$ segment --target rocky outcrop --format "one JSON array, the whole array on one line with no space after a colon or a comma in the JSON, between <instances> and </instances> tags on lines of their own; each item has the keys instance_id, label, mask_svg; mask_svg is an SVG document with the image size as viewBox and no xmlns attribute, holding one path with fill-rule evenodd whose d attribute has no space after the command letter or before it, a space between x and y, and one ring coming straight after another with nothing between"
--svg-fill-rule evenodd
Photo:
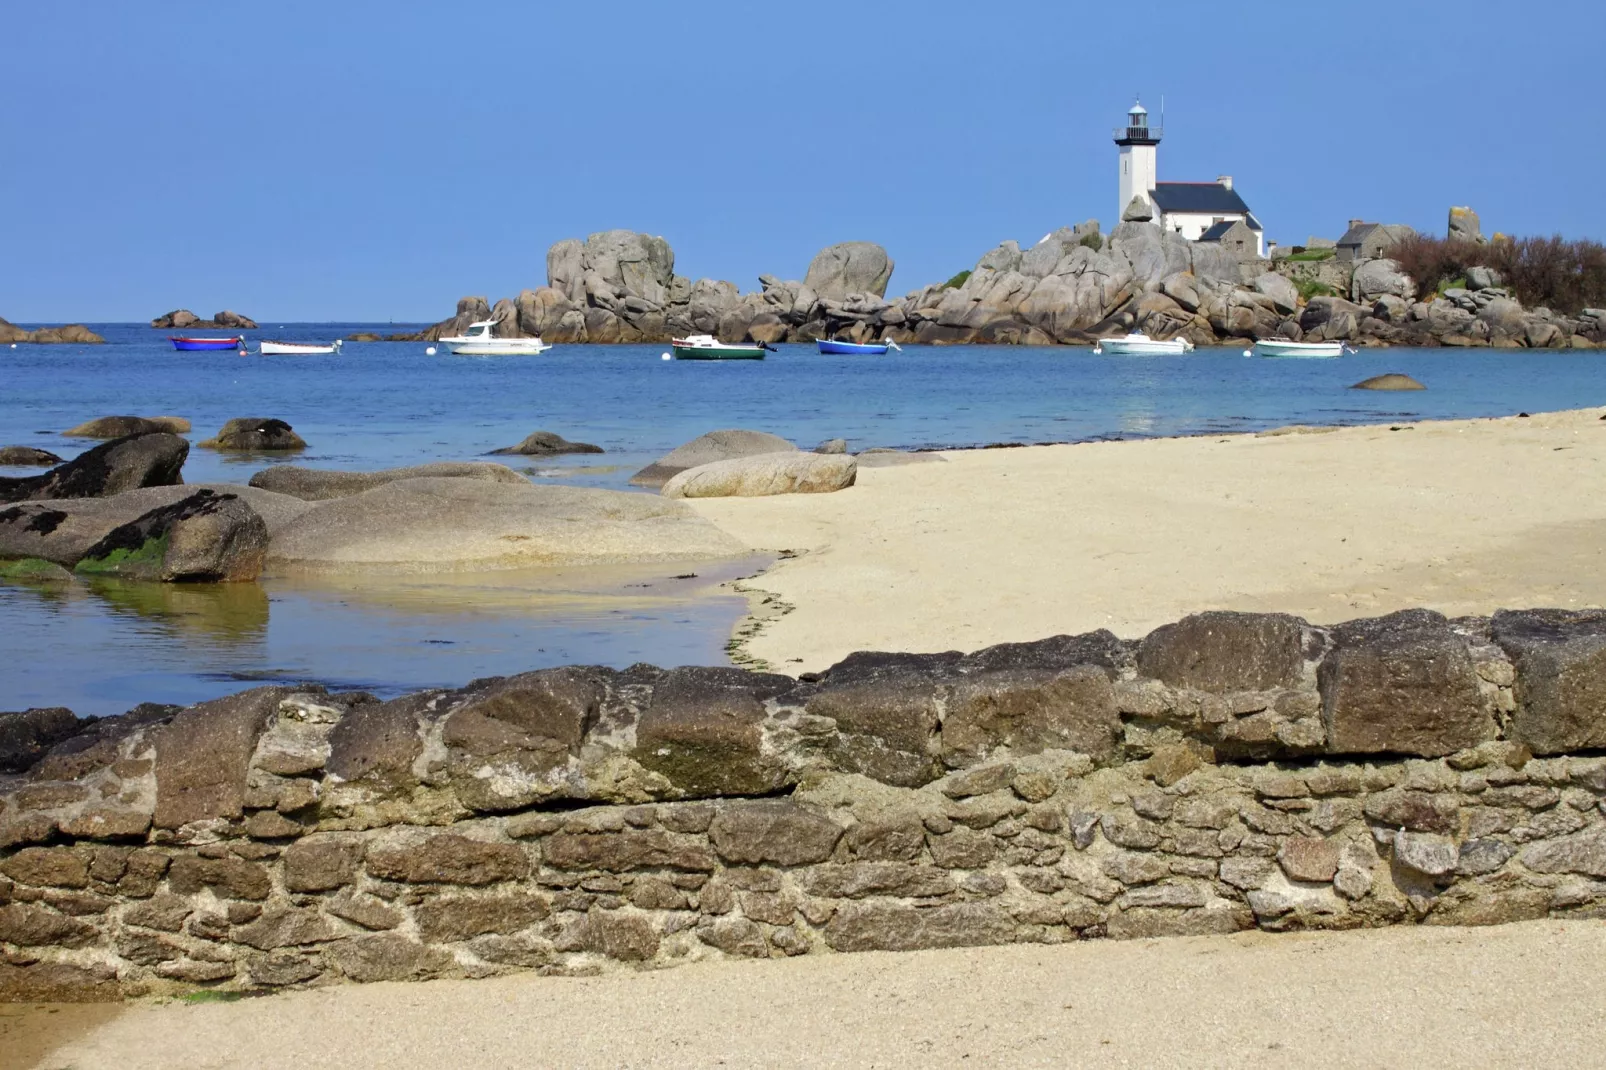
<instances>
[{"instance_id":1,"label":"rocky outcrop","mask_svg":"<svg viewBox=\"0 0 1606 1070\"><path fill-rule=\"evenodd\" d=\"M465 335L472 324L492 319L491 307L485 297L463 297L458 301L456 314L451 318L428 328L419 335L419 340L436 341L445 337L459 337ZM505 321L497 324L493 332L498 337L516 336L516 332L511 334Z\"/></svg>"},{"instance_id":2,"label":"rocky outcrop","mask_svg":"<svg viewBox=\"0 0 1606 1070\"><path fill-rule=\"evenodd\" d=\"M429 464L368 472L311 469L289 465L275 465L253 474L249 486L311 502L323 501L351 496L399 480L425 478L453 478L522 485L529 483L524 476L506 466L485 462L438 462Z\"/></svg>"},{"instance_id":3,"label":"rocky outcrop","mask_svg":"<svg viewBox=\"0 0 1606 1070\"><path fill-rule=\"evenodd\" d=\"M307 444L286 421L274 418L247 417L230 419L213 438L200 442L201 447L220 451L263 452L294 451L306 448Z\"/></svg>"},{"instance_id":4,"label":"rocky outcrop","mask_svg":"<svg viewBox=\"0 0 1606 1070\"><path fill-rule=\"evenodd\" d=\"M530 968L563 975L725 958L1190 934L1586 918L1606 909L1606 757L1601 613L1543 610L1453 621L1419 610L1322 629L1285 615L1212 613L1186 619L1130 644L1104 632L944 654L857 654L805 680L725 668L550 669L387 701L308 688L261 688L182 710L159 706L87 722L59 709L0 715L0 966L0 1000L107 999L208 985L261 990L334 982L482 976Z\"/></svg>"},{"instance_id":5,"label":"rocky outcrop","mask_svg":"<svg viewBox=\"0 0 1606 1070\"><path fill-rule=\"evenodd\" d=\"M0 344L104 344L105 339L81 324L75 324L29 331L0 318Z\"/></svg>"},{"instance_id":6,"label":"rocky outcrop","mask_svg":"<svg viewBox=\"0 0 1606 1070\"><path fill-rule=\"evenodd\" d=\"M179 309L153 319L150 324L152 328L160 329L221 328L242 330L259 328L257 323L247 317L228 310L218 312L210 319L201 319L187 309Z\"/></svg>"},{"instance_id":7,"label":"rocky outcrop","mask_svg":"<svg viewBox=\"0 0 1606 1070\"><path fill-rule=\"evenodd\" d=\"M680 472L663 485L660 492L666 498L746 497L799 493L827 493L851 487L856 479L857 461L849 456L794 452L777 453L712 462Z\"/></svg>"},{"instance_id":8,"label":"rocky outcrop","mask_svg":"<svg viewBox=\"0 0 1606 1070\"><path fill-rule=\"evenodd\" d=\"M165 432L173 434L186 434L193 428L189 420L181 417L163 416L149 418L134 416L111 416L93 419L62 432L63 436L109 439L154 432Z\"/></svg>"},{"instance_id":9,"label":"rocky outcrop","mask_svg":"<svg viewBox=\"0 0 1606 1070\"><path fill-rule=\"evenodd\" d=\"M572 442L555 433L547 431L536 431L529 435L516 445L491 451L492 455L549 456L580 454L600 454L604 452L601 447L587 443Z\"/></svg>"},{"instance_id":10,"label":"rocky outcrop","mask_svg":"<svg viewBox=\"0 0 1606 1070\"><path fill-rule=\"evenodd\" d=\"M456 316L421 334L429 339L460 332L473 320L494 319L499 336L539 336L551 343L659 343L691 333L769 344L831 338L933 344L1083 344L1136 329L1161 338L1184 337L1197 345L1236 344L1252 339L1305 337L1306 297L1342 299L1354 307L1335 317L1319 311L1319 337L1366 345L1483 345L1586 348L1606 343L1605 321L1584 313L1574 318L1535 308L1498 330L1460 316L1461 306L1449 294L1417 302L1419 286L1390 259L1341 260L1247 259L1217 243L1191 241L1152 222L1152 206L1144 202L1106 237L1095 220L1054 231L1024 251L1012 240L989 250L970 271L894 298L885 293L893 264L883 248L869 243L847 243L818 253L803 282L761 274L758 293L744 293L732 282L675 275L673 252L662 238L617 230L557 243L548 253L548 284L491 304L483 297L464 298ZM1498 286L1498 278L1468 272L1470 294Z\"/></svg>"},{"instance_id":11,"label":"rocky outcrop","mask_svg":"<svg viewBox=\"0 0 1606 1070\"><path fill-rule=\"evenodd\" d=\"M189 450L189 443L176 435L164 432L151 432L127 436L101 444L47 473L32 477L0 478L0 503L59 498L92 498L109 496L137 488L173 485L182 482L181 470Z\"/></svg>"},{"instance_id":12,"label":"rocky outcrop","mask_svg":"<svg viewBox=\"0 0 1606 1070\"><path fill-rule=\"evenodd\" d=\"M770 454L798 452L796 446L787 440L765 432L736 429L709 432L675 449L633 475L629 481L634 485L648 487L661 487L672 478L685 470L720 461Z\"/></svg>"},{"instance_id":13,"label":"rocky outcrop","mask_svg":"<svg viewBox=\"0 0 1606 1070\"><path fill-rule=\"evenodd\" d=\"M287 524L272 540L269 560L276 568L318 571L430 571L479 570L546 565L707 559L740 556L747 549L681 503L639 494L554 486L536 486L521 478L517 484L457 478L407 478L319 505Z\"/></svg>"}]
</instances>

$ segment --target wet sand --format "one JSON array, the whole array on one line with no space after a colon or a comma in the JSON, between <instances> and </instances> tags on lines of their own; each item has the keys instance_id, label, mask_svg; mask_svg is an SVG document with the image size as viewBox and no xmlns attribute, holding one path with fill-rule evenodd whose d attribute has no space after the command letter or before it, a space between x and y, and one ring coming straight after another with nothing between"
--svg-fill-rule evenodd
<instances>
[{"instance_id":1,"label":"wet sand","mask_svg":"<svg viewBox=\"0 0 1606 1070\"><path fill-rule=\"evenodd\" d=\"M1127 638L1205 608L1288 611L1325 624L1420 605L1455 615L1531 606L1580 607L1606 605L1606 496L1596 492L1606 474L1606 410L1592 409L1517 418L1434 422L1301 433L1197 437L945 453L945 463L860 471L857 486L835 494L691 501L692 506L752 547L800 551L747 585L794 608L762 626L745 651L785 672L822 669L854 650L971 650L990 644L1107 628Z\"/></svg>"},{"instance_id":2,"label":"wet sand","mask_svg":"<svg viewBox=\"0 0 1606 1070\"><path fill-rule=\"evenodd\" d=\"M793 1066L887 1067L1034 1066L1237 1067L1596 1066L1606 1062L1606 977L1597 967L1606 951L1606 925L1547 921L1485 929L1413 928L1357 933L1265 934L916 952L810 956L786 961L705 963L663 971L571 980L523 975L488 980L346 986L210 1005L132 1003L121 1008L0 1008L0 1067L91 1070L346 1068Z\"/></svg>"}]
</instances>

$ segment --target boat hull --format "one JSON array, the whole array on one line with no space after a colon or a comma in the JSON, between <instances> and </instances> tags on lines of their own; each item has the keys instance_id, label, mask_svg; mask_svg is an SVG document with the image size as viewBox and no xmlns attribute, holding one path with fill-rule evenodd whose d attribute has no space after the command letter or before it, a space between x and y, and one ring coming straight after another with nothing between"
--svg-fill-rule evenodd
<instances>
[{"instance_id":1,"label":"boat hull","mask_svg":"<svg viewBox=\"0 0 1606 1070\"><path fill-rule=\"evenodd\" d=\"M1095 351L1103 355L1182 355L1190 351L1191 347L1183 340L1161 341L1157 340L1137 341L1129 341L1122 339L1104 339L1095 346Z\"/></svg>"},{"instance_id":2,"label":"boat hull","mask_svg":"<svg viewBox=\"0 0 1606 1070\"><path fill-rule=\"evenodd\" d=\"M1253 355L1261 357L1324 358L1336 358L1342 356L1344 348L1343 343L1339 341L1308 343L1298 342L1285 342L1262 340L1256 342L1250 351Z\"/></svg>"},{"instance_id":3,"label":"boat hull","mask_svg":"<svg viewBox=\"0 0 1606 1070\"><path fill-rule=\"evenodd\" d=\"M282 343L263 340L260 344L260 355L331 355L337 352L337 347L333 345Z\"/></svg>"},{"instance_id":4,"label":"boat hull","mask_svg":"<svg viewBox=\"0 0 1606 1070\"><path fill-rule=\"evenodd\" d=\"M682 360L764 360L766 350L760 347L732 346L708 347L699 347L672 345L674 359Z\"/></svg>"},{"instance_id":5,"label":"boat hull","mask_svg":"<svg viewBox=\"0 0 1606 1070\"><path fill-rule=\"evenodd\" d=\"M844 355L885 355L889 350L889 345L885 343L855 343L821 339L818 343L818 349L821 354Z\"/></svg>"},{"instance_id":6,"label":"boat hull","mask_svg":"<svg viewBox=\"0 0 1606 1070\"><path fill-rule=\"evenodd\" d=\"M472 342L464 343L447 343L449 351L454 355L469 356L530 356L539 355L553 347L535 340L509 345L498 345Z\"/></svg>"},{"instance_id":7,"label":"boat hull","mask_svg":"<svg viewBox=\"0 0 1606 1070\"><path fill-rule=\"evenodd\" d=\"M237 337L222 339L169 337L177 351L216 351L236 349L243 345L243 338Z\"/></svg>"}]
</instances>

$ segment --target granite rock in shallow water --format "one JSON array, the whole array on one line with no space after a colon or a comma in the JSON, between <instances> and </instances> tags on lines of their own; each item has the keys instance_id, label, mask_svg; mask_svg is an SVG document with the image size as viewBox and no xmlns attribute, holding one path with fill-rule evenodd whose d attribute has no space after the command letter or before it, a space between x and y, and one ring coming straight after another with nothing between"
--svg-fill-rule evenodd
<instances>
[{"instance_id":1,"label":"granite rock in shallow water","mask_svg":"<svg viewBox=\"0 0 1606 1070\"><path fill-rule=\"evenodd\" d=\"M0 478L0 503L61 498L91 498L104 497L139 488L174 485L182 482L181 470L189 450L189 442L164 431L131 435L102 444L43 475L20 478Z\"/></svg>"},{"instance_id":2,"label":"granite rock in shallow water","mask_svg":"<svg viewBox=\"0 0 1606 1070\"><path fill-rule=\"evenodd\" d=\"M571 442L552 432L546 431L535 431L516 445L491 451L495 455L552 456L568 454L599 454L604 452L603 448L587 443Z\"/></svg>"},{"instance_id":3,"label":"granite rock in shallow water","mask_svg":"<svg viewBox=\"0 0 1606 1070\"><path fill-rule=\"evenodd\" d=\"M36 558L72 567L94 546L118 527L129 524L153 510L175 504L202 490L239 497L262 518L270 535L312 507L307 503L292 497L243 486L220 484L153 487L124 492L110 497L23 502L0 511L0 558Z\"/></svg>"},{"instance_id":4,"label":"granite rock in shallow water","mask_svg":"<svg viewBox=\"0 0 1606 1070\"><path fill-rule=\"evenodd\" d=\"M1352 389L1387 391L1404 391L1425 390L1425 386L1410 376L1399 373L1387 373L1382 375L1374 376L1353 385Z\"/></svg>"},{"instance_id":5,"label":"granite rock in shallow water","mask_svg":"<svg viewBox=\"0 0 1606 1070\"><path fill-rule=\"evenodd\" d=\"M745 547L682 504L647 495L577 488L458 479L405 479L315 507L276 534L268 556L276 565L321 571L380 569L398 571L453 571L553 565L732 557L745 553Z\"/></svg>"},{"instance_id":6,"label":"granite rock in shallow water","mask_svg":"<svg viewBox=\"0 0 1606 1070\"><path fill-rule=\"evenodd\" d=\"M329 500L357 494L397 480L424 478L454 478L513 484L528 483L525 477L505 466L487 462L438 462L429 464L368 472L321 470L288 465L275 465L255 474L250 481L250 486L312 502Z\"/></svg>"},{"instance_id":7,"label":"granite rock in shallow water","mask_svg":"<svg viewBox=\"0 0 1606 1070\"><path fill-rule=\"evenodd\" d=\"M674 476L687 469L719 461L765 454L798 452L794 444L778 436L764 432L738 429L709 432L673 450L631 477L630 484L648 487L661 487Z\"/></svg>"},{"instance_id":8,"label":"granite rock in shallow water","mask_svg":"<svg viewBox=\"0 0 1606 1070\"><path fill-rule=\"evenodd\" d=\"M22 446L0 446L0 466L33 467L51 467L64 463L62 458L48 451Z\"/></svg>"},{"instance_id":9,"label":"granite rock in shallow water","mask_svg":"<svg viewBox=\"0 0 1606 1070\"><path fill-rule=\"evenodd\" d=\"M188 433L192 427L190 420L181 417L161 416L150 418L135 416L110 416L93 419L62 432L63 436L110 439L152 432L166 432L176 434Z\"/></svg>"},{"instance_id":10,"label":"granite rock in shallow water","mask_svg":"<svg viewBox=\"0 0 1606 1070\"><path fill-rule=\"evenodd\" d=\"M265 559L269 535L267 525L248 504L235 495L201 488L182 500L155 509L112 531L87 550L77 564L77 571L164 582L238 582L256 580Z\"/></svg>"},{"instance_id":11,"label":"granite rock in shallow water","mask_svg":"<svg viewBox=\"0 0 1606 1070\"><path fill-rule=\"evenodd\" d=\"M291 425L280 419L249 417L230 419L214 438L201 442L201 447L224 451L284 451L305 449L307 444L300 436L295 434Z\"/></svg>"},{"instance_id":12,"label":"granite rock in shallow water","mask_svg":"<svg viewBox=\"0 0 1606 1070\"><path fill-rule=\"evenodd\" d=\"M798 493L827 493L851 487L856 479L857 461L849 456L796 452L784 454L769 454L714 462L680 472L663 485L660 492L666 498L748 497Z\"/></svg>"}]
</instances>

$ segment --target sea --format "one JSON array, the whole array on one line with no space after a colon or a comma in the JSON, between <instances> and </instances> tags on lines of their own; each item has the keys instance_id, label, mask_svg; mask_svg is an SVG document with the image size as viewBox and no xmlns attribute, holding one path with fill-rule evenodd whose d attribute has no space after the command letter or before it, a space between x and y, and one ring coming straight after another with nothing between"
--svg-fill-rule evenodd
<instances>
[{"instance_id":1,"label":"sea","mask_svg":"<svg viewBox=\"0 0 1606 1070\"><path fill-rule=\"evenodd\" d=\"M1389 348L1328 360L1252 359L1237 348L1212 348L1177 357L1098 356L1085 347L909 346L883 357L821 356L812 346L782 345L764 361L668 361L666 345L558 346L536 357L455 357L421 343L346 343L338 356L282 357L175 351L164 333L142 324L90 324L107 345L0 347L0 445L31 445L69 457L94 444L58 433L95 416L186 416L197 443L234 417L275 417L288 421L310 446L294 457L233 456L195 447L184 469L185 482L242 482L276 462L355 471L481 457L541 429L600 446L605 453L554 458L496 457L537 481L631 491L629 475L672 448L709 430L744 427L777 433L807 448L839 436L855 451L872 447L931 449L1248 432L1290 424L1340 425L1505 415L1606 404L1606 352ZM312 682L384 696L561 664L727 664L726 643L746 604L727 583L764 566L757 559L698 569L695 578L663 565L601 570L527 570L466 576L287 579L210 587L95 582L62 589L0 585L0 710L64 705L85 716L118 713L142 702L192 703L264 682ZM419 330L417 324L265 324L247 340L328 341L363 332L386 334ZM1408 394L1358 391L1351 384L1385 371L1410 374L1428 387Z\"/></svg>"}]
</instances>

